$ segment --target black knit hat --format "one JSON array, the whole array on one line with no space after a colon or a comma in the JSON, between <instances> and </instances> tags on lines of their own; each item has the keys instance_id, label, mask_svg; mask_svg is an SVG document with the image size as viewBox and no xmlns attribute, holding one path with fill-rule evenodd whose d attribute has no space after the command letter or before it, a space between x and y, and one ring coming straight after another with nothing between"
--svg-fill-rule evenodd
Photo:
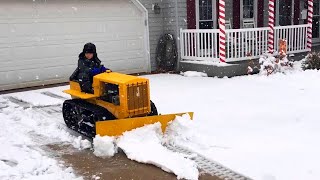
<instances>
[{"instance_id":1,"label":"black knit hat","mask_svg":"<svg viewBox=\"0 0 320 180\"><path fill-rule=\"evenodd\" d=\"M96 54L96 46L92 43L89 43L85 44L83 49L83 53L92 53Z\"/></svg>"}]
</instances>

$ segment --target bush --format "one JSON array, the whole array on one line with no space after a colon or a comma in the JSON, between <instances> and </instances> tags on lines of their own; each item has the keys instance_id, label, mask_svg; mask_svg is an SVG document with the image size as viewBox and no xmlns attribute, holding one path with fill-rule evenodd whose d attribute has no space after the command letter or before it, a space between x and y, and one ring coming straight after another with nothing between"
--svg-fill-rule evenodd
<instances>
[{"instance_id":1,"label":"bush","mask_svg":"<svg viewBox=\"0 0 320 180\"><path fill-rule=\"evenodd\" d=\"M319 70L320 68L320 53L318 53L312 52L307 55L305 59L302 63L302 69L304 70L315 69Z\"/></svg>"},{"instance_id":2,"label":"bush","mask_svg":"<svg viewBox=\"0 0 320 180\"><path fill-rule=\"evenodd\" d=\"M293 69L293 62L292 62L288 60L286 55L278 55L275 57L270 54L268 54L260 56L259 62L260 64L260 73L265 75L269 75L275 73L284 73L288 70Z\"/></svg>"}]
</instances>

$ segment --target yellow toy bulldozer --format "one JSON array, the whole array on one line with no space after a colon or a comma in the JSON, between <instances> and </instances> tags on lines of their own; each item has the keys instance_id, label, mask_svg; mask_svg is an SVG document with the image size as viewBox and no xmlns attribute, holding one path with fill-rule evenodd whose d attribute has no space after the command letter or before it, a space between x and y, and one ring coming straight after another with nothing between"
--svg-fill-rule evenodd
<instances>
[{"instance_id":1,"label":"yellow toy bulldozer","mask_svg":"<svg viewBox=\"0 0 320 180\"><path fill-rule=\"evenodd\" d=\"M158 122L162 123L162 130L164 131L167 125L167 123L175 119L176 115L181 115L186 113L158 115L157 109L153 102L150 99L150 95L149 80L145 78L108 71L93 77L93 84L94 94L89 94L82 92L79 84L76 79L70 79L70 89L63 92L71 95L72 99L66 100L63 104L63 115L66 125L70 128L84 135L92 138L97 134L101 135L116 136L120 135L124 132L143 126L147 124L152 124ZM193 113L189 112L190 117L193 118Z\"/></svg>"}]
</instances>

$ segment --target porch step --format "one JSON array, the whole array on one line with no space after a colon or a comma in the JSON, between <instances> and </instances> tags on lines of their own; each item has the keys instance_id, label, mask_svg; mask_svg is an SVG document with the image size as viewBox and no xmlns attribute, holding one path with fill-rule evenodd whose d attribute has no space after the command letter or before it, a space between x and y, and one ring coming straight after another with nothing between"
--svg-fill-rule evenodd
<instances>
[{"instance_id":1,"label":"porch step","mask_svg":"<svg viewBox=\"0 0 320 180\"><path fill-rule=\"evenodd\" d=\"M236 76L247 75L247 70L249 63L249 61L239 61L235 63L230 63L221 65L213 63L204 63L200 61L181 61L179 65L180 65L180 71L184 72L189 71L195 71L202 72L206 73L209 77L217 77L221 78L226 77L232 77ZM258 59L254 60L253 59L254 64L258 65Z\"/></svg>"}]
</instances>

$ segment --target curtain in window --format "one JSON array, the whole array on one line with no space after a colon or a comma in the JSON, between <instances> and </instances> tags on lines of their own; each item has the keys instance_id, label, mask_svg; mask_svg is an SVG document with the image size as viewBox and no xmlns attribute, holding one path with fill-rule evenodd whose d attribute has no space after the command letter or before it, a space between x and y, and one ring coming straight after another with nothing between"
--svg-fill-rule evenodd
<instances>
[{"instance_id":1,"label":"curtain in window","mask_svg":"<svg viewBox=\"0 0 320 180\"><path fill-rule=\"evenodd\" d=\"M243 18L254 18L254 0L243 0Z\"/></svg>"},{"instance_id":2,"label":"curtain in window","mask_svg":"<svg viewBox=\"0 0 320 180\"><path fill-rule=\"evenodd\" d=\"M199 0L199 28L202 29L212 29L213 27L213 17L212 0Z\"/></svg>"}]
</instances>

